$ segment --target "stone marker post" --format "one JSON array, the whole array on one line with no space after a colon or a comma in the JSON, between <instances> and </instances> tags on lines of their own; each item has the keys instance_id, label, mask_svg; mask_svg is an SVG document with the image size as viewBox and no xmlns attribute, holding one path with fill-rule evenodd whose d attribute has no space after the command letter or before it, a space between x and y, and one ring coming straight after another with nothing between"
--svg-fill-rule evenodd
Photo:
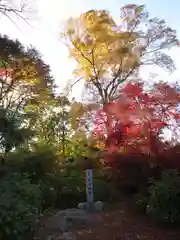
<instances>
[{"instance_id":1,"label":"stone marker post","mask_svg":"<svg viewBox=\"0 0 180 240\"><path fill-rule=\"evenodd\" d=\"M94 202L93 182L93 168L92 161L89 159L85 158L84 165L85 174L86 190L86 202L83 203L79 203L78 206L79 209L85 209L87 211L101 211L103 208L103 203L100 201Z\"/></svg>"},{"instance_id":2,"label":"stone marker post","mask_svg":"<svg viewBox=\"0 0 180 240\"><path fill-rule=\"evenodd\" d=\"M93 178L92 169L86 169L85 174L86 172L86 199L88 204L91 205L92 205L94 201L93 186Z\"/></svg>"}]
</instances>

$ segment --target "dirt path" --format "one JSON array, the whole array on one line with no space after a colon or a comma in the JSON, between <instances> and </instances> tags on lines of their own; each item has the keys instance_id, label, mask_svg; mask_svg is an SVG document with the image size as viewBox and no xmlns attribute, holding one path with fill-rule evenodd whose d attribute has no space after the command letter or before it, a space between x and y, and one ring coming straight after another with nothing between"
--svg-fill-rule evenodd
<instances>
[{"instance_id":1,"label":"dirt path","mask_svg":"<svg viewBox=\"0 0 180 240\"><path fill-rule=\"evenodd\" d=\"M156 224L150 222L147 218L143 216L139 216L134 214L129 210L127 205L123 203L119 205L118 210L113 210L102 213L102 222L97 226L91 226L84 229L81 227L74 229L74 233L75 233L78 240L94 240L98 239L109 240L180 240L180 231L167 229L156 226Z\"/></svg>"},{"instance_id":2,"label":"dirt path","mask_svg":"<svg viewBox=\"0 0 180 240\"><path fill-rule=\"evenodd\" d=\"M144 240L180 240L180 231L169 229L161 228L150 222L146 217L135 214L131 211L126 203L122 203L117 206L117 210L110 210L99 213L96 215L101 216L102 220L98 224L96 223L89 224L78 226L80 225L74 225L71 231L74 237L73 239L84 240ZM62 233L58 232L54 232L48 237L43 239L59 240L62 239Z\"/></svg>"}]
</instances>

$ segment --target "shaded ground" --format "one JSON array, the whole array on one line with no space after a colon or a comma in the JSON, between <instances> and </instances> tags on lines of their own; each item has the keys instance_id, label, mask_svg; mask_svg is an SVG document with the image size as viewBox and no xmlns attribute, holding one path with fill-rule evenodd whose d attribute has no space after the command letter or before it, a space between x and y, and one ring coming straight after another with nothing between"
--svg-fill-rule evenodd
<instances>
[{"instance_id":1,"label":"shaded ground","mask_svg":"<svg viewBox=\"0 0 180 240\"><path fill-rule=\"evenodd\" d=\"M105 240L180 240L180 230L174 230L160 227L153 223L149 221L149 219L145 217L135 213L129 208L129 204L126 202L118 204L117 209L113 209L106 211L102 213L97 213L98 217L101 217L101 221L97 224L98 223L89 223L85 225L77 225L72 228L71 231L74 234L72 239L85 240L96 240L100 239ZM46 231L42 231L45 235L40 239L58 240L63 239L61 231L52 232L50 233L49 231L45 234Z\"/></svg>"}]
</instances>

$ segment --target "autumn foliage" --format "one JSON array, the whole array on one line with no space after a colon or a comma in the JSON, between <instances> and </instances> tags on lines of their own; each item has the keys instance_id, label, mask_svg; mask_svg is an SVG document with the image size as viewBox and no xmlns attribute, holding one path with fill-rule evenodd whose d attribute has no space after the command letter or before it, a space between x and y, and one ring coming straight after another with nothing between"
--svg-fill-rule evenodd
<instances>
[{"instance_id":1,"label":"autumn foliage","mask_svg":"<svg viewBox=\"0 0 180 240\"><path fill-rule=\"evenodd\" d=\"M68 88L71 89L78 81L83 82L84 86L84 97L82 102L73 102L69 114L71 121L71 125L77 136L79 131L84 131L86 138L92 137L93 143L102 155L102 161L111 166L113 181L122 183L123 176L133 184L139 177L139 183L143 182L151 176L160 176L161 167L174 168L180 168L178 150L173 148L179 141L179 117L180 119L179 106L180 94L177 85L171 86L165 82L151 83L143 83L137 79L144 67L150 68L150 72L152 75L157 72L154 67L159 67L171 73L175 70L175 65L172 58L167 53L170 48L179 46L179 42L176 31L167 24L164 19L160 19L156 17L151 17L147 10L145 5L127 4L120 8L119 19L114 19L107 10L90 10L74 18L70 18L66 23L61 33L62 39L68 48L70 57L76 62L76 66L73 72L74 76L73 81ZM155 174L150 172L155 170Z\"/></svg>"},{"instance_id":2,"label":"autumn foliage","mask_svg":"<svg viewBox=\"0 0 180 240\"><path fill-rule=\"evenodd\" d=\"M70 56L78 64L73 72L75 77L72 86L78 81L84 81L87 91L88 98L95 100L97 102L106 103L111 98L117 95L121 85L138 74L142 66L152 66L151 71L152 73L155 65L172 73L175 68L173 61L169 55L165 54L165 50L178 45L179 42L176 36L176 31L169 26L163 19L156 18L151 18L144 5L128 4L120 8L118 21L117 22L107 10L90 10L75 18L71 18L67 21L61 34L62 40L68 48Z\"/></svg>"},{"instance_id":3,"label":"autumn foliage","mask_svg":"<svg viewBox=\"0 0 180 240\"><path fill-rule=\"evenodd\" d=\"M120 89L116 99L109 103L104 107L99 109L95 112L93 126L93 132L96 137L104 141L108 150L124 152L138 152L158 155L163 149L164 144L162 141L162 137L163 131L168 129L173 134L175 134L175 129L178 130L180 115L178 109L178 105L180 97L180 93L177 91L176 87L172 87L165 83L154 84L149 90L145 89L144 84L140 82L133 83L129 82Z\"/></svg>"}]
</instances>

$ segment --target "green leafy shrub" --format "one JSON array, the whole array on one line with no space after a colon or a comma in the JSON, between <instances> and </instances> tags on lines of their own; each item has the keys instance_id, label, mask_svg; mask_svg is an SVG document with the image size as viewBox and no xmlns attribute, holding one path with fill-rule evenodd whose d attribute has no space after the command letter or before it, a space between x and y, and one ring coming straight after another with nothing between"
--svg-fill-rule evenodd
<instances>
[{"instance_id":1,"label":"green leafy shrub","mask_svg":"<svg viewBox=\"0 0 180 240\"><path fill-rule=\"evenodd\" d=\"M117 153L109 154L111 153L106 153L105 158L109 167L109 174L110 178L109 179L111 182L114 188L118 190L120 192L127 195L132 195L142 191L143 188L146 188L150 174L150 166L148 156L145 160L143 154L142 156L136 155L125 155Z\"/></svg>"},{"instance_id":2,"label":"green leafy shrub","mask_svg":"<svg viewBox=\"0 0 180 240\"><path fill-rule=\"evenodd\" d=\"M142 208L144 208L146 214L152 216L155 220L166 223L175 223L180 222L180 177L177 171L173 170L167 170L169 171L165 171L162 175L162 178L159 180L153 180L148 190L149 193L148 196L137 202Z\"/></svg>"},{"instance_id":3,"label":"green leafy shrub","mask_svg":"<svg viewBox=\"0 0 180 240\"><path fill-rule=\"evenodd\" d=\"M52 146L46 145L36 145L32 151L29 151L28 156L27 154L24 158L24 163L22 169L23 172L28 172L31 176L32 174L33 179L37 179L35 180L42 179L46 174L54 172L56 168L57 157L54 150Z\"/></svg>"},{"instance_id":4,"label":"green leafy shrub","mask_svg":"<svg viewBox=\"0 0 180 240\"><path fill-rule=\"evenodd\" d=\"M53 207L63 209L73 207L77 207L77 204L81 201L85 200L85 188L84 179L78 173L77 169L72 168L72 170L68 168L68 169L60 168L55 171L55 172L48 174L44 175L44 176L39 182L41 186L41 190L43 195L43 208ZM68 176L67 174L68 171Z\"/></svg>"},{"instance_id":5,"label":"green leafy shrub","mask_svg":"<svg viewBox=\"0 0 180 240\"><path fill-rule=\"evenodd\" d=\"M35 230L36 224L36 217L40 210L41 206L41 193L40 186L31 183L28 175L22 175L15 173L1 179L0 186L0 231L1 239L6 240L6 239L11 240L11 239L16 240L26 239L31 238Z\"/></svg>"},{"instance_id":6,"label":"green leafy shrub","mask_svg":"<svg viewBox=\"0 0 180 240\"><path fill-rule=\"evenodd\" d=\"M29 174L34 182L35 182L43 178L47 174L53 173L56 169L57 167L58 157L54 148L54 147L49 144L37 143L28 148L23 148L13 152L8 155L6 163L12 166L17 169L18 172L22 172L23 173L25 172Z\"/></svg>"},{"instance_id":7,"label":"green leafy shrub","mask_svg":"<svg viewBox=\"0 0 180 240\"><path fill-rule=\"evenodd\" d=\"M86 191L85 178L81 175L79 170L76 166L68 164L67 166L66 164L58 168L55 173L47 174L40 181L41 189L43 196L43 207L46 208L50 207L54 207L62 209L74 207L77 207L78 203L86 201ZM100 200L104 201L108 200L109 196L109 186L106 180L103 179L103 176L99 176L99 174L94 168L93 172L94 178L93 177L94 197L95 200Z\"/></svg>"},{"instance_id":8,"label":"green leafy shrub","mask_svg":"<svg viewBox=\"0 0 180 240\"><path fill-rule=\"evenodd\" d=\"M110 196L110 192L109 189L110 189L109 185L106 181L102 179L98 179L94 178L93 182L94 192L94 197L95 201L105 201L109 200Z\"/></svg>"},{"instance_id":9,"label":"green leafy shrub","mask_svg":"<svg viewBox=\"0 0 180 240\"><path fill-rule=\"evenodd\" d=\"M43 197L43 204L42 202L43 209L46 209L50 207L57 207L56 205L59 200L59 193L61 192L62 186L62 177L58 172L54 172L56 173L47 174L39 181L39 185L40 184Z\"/></svg>"},{"instance_id":10,"label":"green leafy shrub","mask_svg":"<svg viewBox=\"0 0 180 240\"><path fill-rule=\"evenodd\" d=\"M56 204L57 207L62 208L77 207L77 204L80 202L85 201L86 194L85 191L85 183L83 178L79 176L80 177L75 176L77 177L63 177L61 178L62 186L61 190L58 193Z\"/></svg>"},{"instance_id":11,"label":"green leafy shrub","mask_svg":"<svg viewBox=\"0 0 180 240\"><path fill-rule=\"evenodd\" d=\"M60 177L56 175L58 170L57 166L57 162L58 158L54 149L50 144L37 143L30 148L23 148L9 154L7 161L7 167L8 171L12 168L16 172L26 173L31 177L31 183L40 185L41 190L43 197L43 201L42 208L45 209L54 206L55 201L59 185L60 185Z\"/></svg>"},{"instance_id":12,"label":"green leafy shrub","mask_svg":"<svg viewBox=\"0 0 180 240\"><path fill-rule=\"evenodd\" d=\"M79 176L80 177L75 176L77 177L65 177L61 179L62 184L62 188L60 192L59 193L57 205L58 206L62 208L72 207L76 207L79 202L83 202L86 201L86 189L85 180L84 178ZM93 182L94 200L96 201L100 200L105 201L109 199L109 186L105 180L101 179L95 178L94 177Z\"/></svg>"},{"instance_id":13,"label":"green leafy shrub","mask_svg":"<svg viewBox=\"0 0 180 240\"><path fill-rule=\"evenodd\" d=\"M49 207L53 207L55 206L56 196L57 194L57 190L52 183L52 182L45 178L45 179L39 181L40 187L41 185L41 190L43 198L42 201L42 210L48 209Z\"/></svg>"},{"instance_id":14,"label":"green leafy shrub","mask_svg":"<svg viewBox=\"0 0 180 240\"><path fill-rule=\"evenodd\" d=\"M78 177L64 177L64 179L61 179L62 183L62 188L58 196L56 206L60 207L61 208L73 207L77 207L78 203L86 201L86 190L85 179L81 177L77 178ZM108 200L109 196L109 191L107 183L104 180L100 179L95 179L95 177L93 181L94 199L96 201L101 200L103 201Z\"/></svg>"}]
</instances>

